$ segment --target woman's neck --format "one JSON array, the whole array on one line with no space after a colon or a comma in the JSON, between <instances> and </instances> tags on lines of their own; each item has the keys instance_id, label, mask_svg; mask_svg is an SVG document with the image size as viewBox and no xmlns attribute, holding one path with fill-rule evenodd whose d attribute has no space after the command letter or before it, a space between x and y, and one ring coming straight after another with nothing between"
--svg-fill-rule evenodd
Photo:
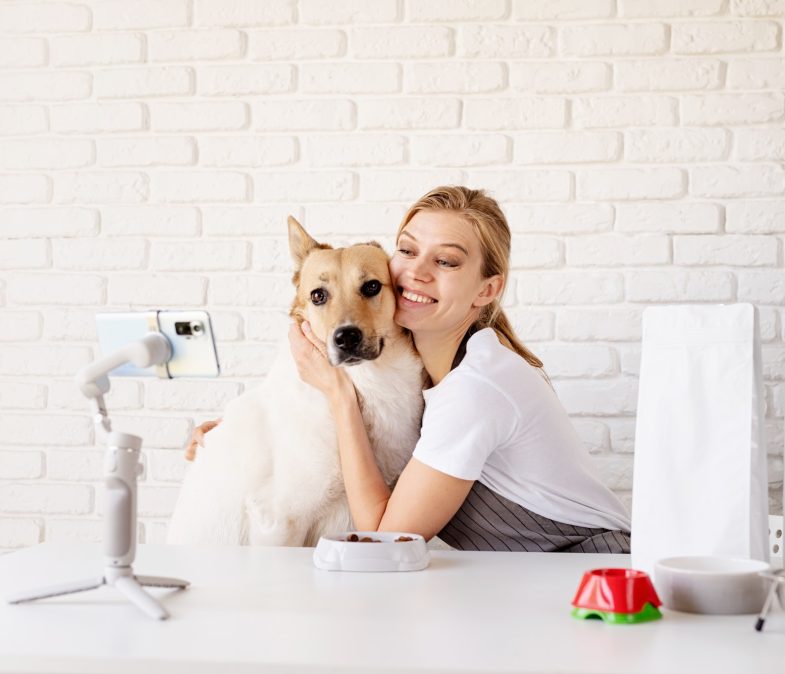
<instances>
[{"instance_id":1,"label":"woman's neck","mask_svg":"<svg viewBox=\"0 0 785 674\"><path fill-rule=\"evenodd\" d=\"M433 385L437 385L450 371L458 349L465 334L474 322L476 317L472 317L458 326L446 332L438 332L422 331L413 333L414 343Z\"/></svg>"}]
</instances>

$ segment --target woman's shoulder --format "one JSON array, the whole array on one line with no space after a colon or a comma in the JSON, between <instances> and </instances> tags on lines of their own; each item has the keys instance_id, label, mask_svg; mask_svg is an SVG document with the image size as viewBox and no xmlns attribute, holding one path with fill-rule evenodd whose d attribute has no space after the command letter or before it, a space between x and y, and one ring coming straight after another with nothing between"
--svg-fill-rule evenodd
<instances>
[{"instance_id":1,"label":"woman's shoulder","mask_svg":"<svg viewBox=\"0 0 785 674\"><path fill-rule=\"evenodd\" d=\"M455 380L474 381L482 381L486 385L515 400L519 400L523 396L528 400L550 389L541 369L533 366L520 355L502 343L493 328L486 328L475 333L467 344L466 356L459 366L450 374L456 374Z\"/></svg>"},{"instance_id":2,"label":"woman's shoulder","mask_svg":"<svg viewBox=\"0 0 785 674\"><path fill-rule=\"evenodd\" d=\"M423 428L433 419L448 420L451 427L464 429L471 428L476 431L481 427L501 425L505 427L516 424L520 416L520 405L517 401L517 397L503 381L492 373L483 372L463 363L450 372L438 385L424 391L425 403L425 417L423 423Z\"/></svg>"},{"instance_id":3,"label":"woman's shoulder","mask_svg":"<svg viewBox=\"0 0 785 674\"><path fill-rule=\"evenodd\" d=\"M529 366L524 360L496 342L496 346L480 344L487 339L496 340L495 333L489 329L489 335L475 334L469 341L465 355L458 366L453 369L438 385L424 391L427 403L438 401L448 404L457 404L461 401L467 401L477 406L486 407L490 400L498 405L501 398L511 399L510 383L517 376L514 371L510 373L510 366L500 362L500 356L506 357L505 351L513 358L514 369L521 365L514 361L520 361L523 366Z\"/></svg>"},{"instance_id":4,"label":"woman's shoulder","mask_svg":"<svg viewBox=\"0 0 785 674\"><path fill-rule=\"evenodd\" d=\"M512 374L517 377L525 373L540 375L539 370L531 365L520 355L514 351L506 339L492 328L488 327L477 332L467 341L466 356L461 365L465 363L468 369L473 369L479 374L484 374L493 379L501 378L506 379Z\"/></svg>"}]
</instances>

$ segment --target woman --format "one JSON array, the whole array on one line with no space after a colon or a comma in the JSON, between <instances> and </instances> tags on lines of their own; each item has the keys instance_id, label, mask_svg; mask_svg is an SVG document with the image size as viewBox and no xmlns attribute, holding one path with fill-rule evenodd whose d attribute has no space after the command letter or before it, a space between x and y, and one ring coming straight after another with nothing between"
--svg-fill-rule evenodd
<instances>
[{"instance_id":1,"label":"woman","mask_svg":"<svg viewBox=\"0 0 785 674\"><path fill-rule=\"evenodd\" d=\"M583 446L542 370L542 363L518 340L499 304L509 270L510 230L498 203L480 190L451 186L436 188L417 201L407 212L398 231L397 248L389 264L397 299L395 322L410 330L431 382L423 393L426 401L420 440L393 490L386 484L374 460L353 385L343 369L331 367L324 356L324 344L314 337L306 323L290 329L290 342L301 378L327 396L336 423L343 476L356 529L415 532L429 539L435 535L458 549L593 552L629 552L629 516L620 501L594 474Z\"/></svg>"}]
</instances>

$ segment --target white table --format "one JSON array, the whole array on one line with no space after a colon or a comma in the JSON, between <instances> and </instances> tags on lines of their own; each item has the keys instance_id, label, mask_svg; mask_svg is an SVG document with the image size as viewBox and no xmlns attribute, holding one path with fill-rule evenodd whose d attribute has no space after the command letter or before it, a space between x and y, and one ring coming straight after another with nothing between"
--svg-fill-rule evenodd
<instances>
[{"instance_id":1,"label":"white table","mask_svg":"<svg viewBox=\"0 0 785 674\"><path fill-rule=\"evenodd\" d=\"M18 606L0 603L0 672L118 672L171 673L296 672L584 672L613 674L699 672L768 674L785 672L785 613L779 608L770 616L763 633L754 632L755 616L698 616L664 610L665 619L650 623L619 626L571 618L570 603L584 570L606 566L629 566L628 556L526 553L433 552L430 568L416 573L353 573L320 571L312 565L312 548L175 547L140 545L134 569L137 573L184 577L193 583L185 592L154 590L173 615L169 621L153 621L110 588ZM100 546L44 544L0 557L0 593L101 574Z\"/></svg>"}]
</instances>

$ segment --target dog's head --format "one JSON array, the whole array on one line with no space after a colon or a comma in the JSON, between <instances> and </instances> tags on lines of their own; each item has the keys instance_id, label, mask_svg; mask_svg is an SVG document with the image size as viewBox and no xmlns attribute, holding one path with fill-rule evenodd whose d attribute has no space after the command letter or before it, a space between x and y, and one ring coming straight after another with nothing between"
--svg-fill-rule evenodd
<instances>
[{"instance_id":1,"label":"dog's head","mask_svg":"<svg viewBox=\"0 0 785 674\"><path fill-rule=\"evenodd\" d=\"M334 249L330 245L317 243L294 217L289 216L288 221L290 249L295 267L293 281L297 292L289 315L299 322L308 320L315 335L325 342L329 361L333 365L350 365L377 358L383 350L385 339L399 329L393 321L396 303L388 267L388 256L376 242Z\"/></svg>"}]
</instances>

